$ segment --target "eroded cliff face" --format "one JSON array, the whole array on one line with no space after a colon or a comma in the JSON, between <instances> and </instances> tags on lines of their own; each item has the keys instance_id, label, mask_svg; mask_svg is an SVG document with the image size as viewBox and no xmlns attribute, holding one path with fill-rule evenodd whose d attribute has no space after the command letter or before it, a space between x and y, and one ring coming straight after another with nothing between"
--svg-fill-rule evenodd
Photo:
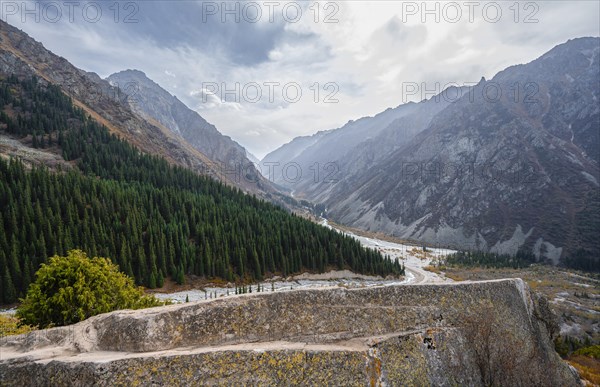
<instances>
[{"instance_id":1,"label":"eroded cliff face","mask_svg":"<svg viewBox=\"0 0 600 387\"><path fill-rule=\"evenodd\" d=\"M120 311L97 316L75 325L4 338L0 344L0 385L75 386L227 384L334 385L530 385L569 386L578 384L578 378L553 350L551 338L557 329L546 303L530 292L524 282L518 279L487 282L438 285L395 286L364 289L325 289L256 294L135 311Z\"/></svg>"}]
</instances>

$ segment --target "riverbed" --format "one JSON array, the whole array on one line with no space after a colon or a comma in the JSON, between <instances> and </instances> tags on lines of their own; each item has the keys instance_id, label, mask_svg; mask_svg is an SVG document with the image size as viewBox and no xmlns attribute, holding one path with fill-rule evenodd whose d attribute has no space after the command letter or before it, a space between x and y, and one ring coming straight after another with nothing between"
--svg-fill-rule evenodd
<instances>
[{"instance_id":1,"label":"riverbed","mask_svg":"<svg viewBox=\"0 0 600 387\"><path fill-rule=\"evenodd\" d=\"M334 287L353 288L363 288L379 286L410 285L414 284L451 282L451 280L424 269L434 261L456 251L440 248L427 248L425 252L421 247L405 244L391 242L379 239L360 236L346 231L342 231L331 226L326 219L322 219L321 224L326 227L351 236L361 242L363 246L378 250L383 254L389 255L393 259L399 260L405 266L406 274L402 279L386 279L377 277L358 275L348 271L333 271L321 274L303 274L295 277L279 278L246 287L246 292L265 292L280 292L304 289ZM193 289L171 293L154 293L155 296L161 299L170 299L175 302L195 301L236 295L236 288L232 286L228 287L213 287L209 286L201 289Z\"/></svg>"}]
</instances>

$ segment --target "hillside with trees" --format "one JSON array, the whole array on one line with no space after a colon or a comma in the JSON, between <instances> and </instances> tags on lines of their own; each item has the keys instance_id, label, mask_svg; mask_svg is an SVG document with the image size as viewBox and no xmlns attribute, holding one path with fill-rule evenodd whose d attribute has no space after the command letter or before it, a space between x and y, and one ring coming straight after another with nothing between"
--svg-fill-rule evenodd
<instances>
[{"instance_id":1,"label":"hillside with trees","mask_svg":"<svg viewBox=\"0 0 600 387\"><path fill-rule=\"evenodd\" d=\"M89 255L110 257L125 273L135 278L136 283L152 288L161 287L168 276L182 284L187 274L243 282L262 279L274 274L286 275L306 270L322 272L331 268L347 268L360 273L381 275L402 274L402 266L377 252L361 247L358 241L320 226L240 191L186 169L171 165L159 156L146 154L112 134L80 109L57 87L40 80L8 77L0 80L0 130L33 147L59 153L76 168L54 171L42 166L29 166L18 160L0 160L0 276L1 280L0 303L11 303L24 293L38 268L49 256L62 255L73 249L81 249Z\"/></svg>"}]
</instances>

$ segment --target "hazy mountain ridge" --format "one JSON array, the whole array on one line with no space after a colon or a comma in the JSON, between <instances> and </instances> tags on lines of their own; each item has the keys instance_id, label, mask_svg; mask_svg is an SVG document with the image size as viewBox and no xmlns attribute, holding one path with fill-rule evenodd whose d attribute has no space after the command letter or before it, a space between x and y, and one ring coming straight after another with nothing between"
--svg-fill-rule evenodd
<instances>
[{"instance_id":1,"label":"hazy mountain ridge","mask_svg":"<svg viewBox=\"0 0 600 387\"><path fill-rule=\"evenodd\" d=\"M284 164L297 157L308 148L317 143L320 139L328 134L331 130L327 131L320 131L312 135L306 136L299 136L266 155L261 161L262 172L264 176L268 178L272 181L277 181L281 183L282 177L280 173L277 173L270 177L270 172L279 172L277 171L273 171L269 166L275 163L274 165Z\"/></svg>"},{"instance_id":2,"label":"hazy mountain ridge","mask_svg":"<svg viewBox=\"0 0 600 387\"><path fill-rule=\"evenodd\" d=\"M263 157L263 164L265 161L278 163L274 168L275 175L273 181L289 188L302 191L304 185L309 185L322 179L315 177L315 168L326 175L333 174L333 168L326 168L333 163L338 171L344 170L338 163L347 153L366 139L376 136L395 120L410 114L414 111L416 103L407 103L394 108L390 108L372 117L364 117L356 120L352 120L340 128L319 132L315 135L296 138L289 143ZM293 163L299 165L301 169L300 184L291 176L284 175L284 167ZM268 171L268 167L262 169Z\"/></svg>"}]
</instances>

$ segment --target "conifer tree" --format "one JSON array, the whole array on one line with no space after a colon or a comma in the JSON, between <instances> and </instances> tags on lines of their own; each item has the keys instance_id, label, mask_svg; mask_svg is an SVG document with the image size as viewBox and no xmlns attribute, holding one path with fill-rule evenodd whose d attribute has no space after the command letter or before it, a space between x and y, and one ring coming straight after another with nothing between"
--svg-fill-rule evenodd
<instances>
[{"instance_id":1,"label":"conifer tree","mask_svg":"<svg viewBox=\"0 0 600 387\"><path fill-rule=\"evenodd\" d=\"M13 283L12 278L7 266L4 270L4 274L2 278L2 291L3 301L6 303L12 303L17 301L17 297L16 290Z\"/></svg>"}]
</instances>

